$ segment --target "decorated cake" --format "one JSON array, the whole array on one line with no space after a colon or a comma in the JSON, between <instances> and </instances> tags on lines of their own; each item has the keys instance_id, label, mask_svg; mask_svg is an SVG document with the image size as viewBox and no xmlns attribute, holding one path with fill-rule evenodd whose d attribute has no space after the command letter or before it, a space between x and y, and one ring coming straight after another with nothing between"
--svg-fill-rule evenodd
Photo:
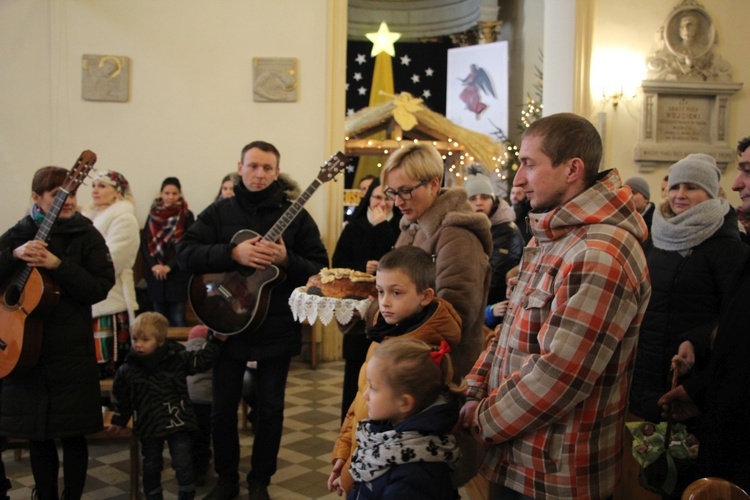
<instances>
[{"instance_id":1,"label":"decorated cake","mask_svg":"<svg viewBox=\"0 0 750 500\"><path fill-rule=\"evenodd\" d=\"M375 277L366 273L346 268L323 268L320 273L312 276L308 279L306 293L325 297L343 299L343 298L358 299L364 299L377 294L375 283Z\"/></svg>"}]
</instances>

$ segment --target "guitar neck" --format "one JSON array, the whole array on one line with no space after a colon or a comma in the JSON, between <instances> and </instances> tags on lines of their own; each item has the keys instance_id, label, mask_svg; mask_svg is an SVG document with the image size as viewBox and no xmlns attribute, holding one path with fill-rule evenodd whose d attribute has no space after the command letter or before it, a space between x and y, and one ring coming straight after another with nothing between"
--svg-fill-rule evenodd
<instances>
[{"instance_id":1,"label":"guitar neck","mask_svg":"<svg viewBox=\"0 0 750 500\"><path fill-rule=\"evenodd\" d=\"M69 193L65 189L61 187L56 194L55 198L36 234L34 238L35 240L46 241L48 238L52 228L66 200Z\"/></svg>"},{"instance_id":2,"label":"guitar neck","mask_svg":"<svg viewBox=\"0 0 750 500\"><path fill-rule=\"evenodd\" d=\"M284 213L274 225L263 237L264 240L276 242L282 234L300 212L304 205L314 193L322 183L321 181L316 178L310 185L293 203Z\"/></svg>"},{"instance_id":3,"label":"guitar neck","mask_svg":"<svg viewBox=\"0 0 750 500\"><path fill-rule=\"evenodd\" d=\"M50 209L46 212L45 217L36 234L33 240L46 241L50 234L52 227L56 220L66 200L69 193L65 189L61 187L56 194ZM23 289L30 275L32 268L27 266L18 272L17 277L12 281L17 290Z\"/></svg>"}]
</instances>

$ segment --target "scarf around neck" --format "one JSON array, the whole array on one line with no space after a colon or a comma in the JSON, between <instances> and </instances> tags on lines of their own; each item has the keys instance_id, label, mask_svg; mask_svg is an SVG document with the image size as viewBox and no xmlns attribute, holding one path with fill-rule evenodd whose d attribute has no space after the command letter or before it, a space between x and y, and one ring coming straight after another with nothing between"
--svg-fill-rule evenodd
<instances>
[{"instance_id":1,"label":"scarf around neck","mask_svg":"<svg viewBox=\"0 0 750 500\"><path fill-rule=\"evenodd\" d=\"M147 246L150 255L162 264L172 258L175 253L175 244L181 240L185 230L185 225L188 209L187 203L181 199L176 203L170 206L164 206L163 201L158 197L151 206L148 227L148 235Z\"/></svg>"},{"instance_id":2,"label":"scarf around neck","mask_svg":"<svg viewBox=\"0 0 750 500\"><path fill-rule=\"evenodd\" d=\"M427 434L416 430L406 431L399 431L392 429L374 433L374 428L378 423L365 418L358 424L356 433L357 447L351 460L350 473L356 482L369 482L387 473L390 468L399 465L418 462L439 462L446 463L452 468L460 457L460 453L455 436L447 434L439 435Z\"/></svg>"},{"instance_id":3,"label":"scarf around neck","mask_svg":"<svg viewBox=\"0 0 750 500\"><path fill-rule=\"evenodd\" d=\"M655 210L652 225L652 238L655 247L666 251L686 251L700 244L714 234L724 224L724 218L731 208L726 200L716 198L704 201L680 214L667 219L661 209Z\"/></svg>"}]
</instances>

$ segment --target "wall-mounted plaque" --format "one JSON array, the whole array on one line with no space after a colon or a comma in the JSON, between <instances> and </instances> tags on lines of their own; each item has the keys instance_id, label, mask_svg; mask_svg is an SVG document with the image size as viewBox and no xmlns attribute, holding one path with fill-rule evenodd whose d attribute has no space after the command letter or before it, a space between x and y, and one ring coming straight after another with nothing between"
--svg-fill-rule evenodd
<instances>
[{"instance_id":1,"label":"wall-mounted plaque","mask_svg":"<svg viewBox=\"0 0 750 500\"><path fill-rule=\"evenodd\" d=\"M83 54L82 59L82 99L90 101L128 102L129 97L129 58L124 56Z\"/></svg>"},{"instance_id":2,"label":"wall-mounted plaque","mask_svg":"<svg viewBox=\"0 0 750 500\"><path fill-rule=\"evenodd\" d=\"M253 58L253 94L255 102L296 102L298 86L297 58Z\"/></svg>"},{"instance_id":3,"label":"wall-mounted plaque","mask_svg":"<svg viewBox=\"0 0 750 500\"><path fill-rule=\"evenodd\" d=\"M634 148L634 159L641 171L649 171L658 166L669 166L690 153L705 153L713 156L722 170L735 158L735 149L729 145L727 134L729 97L742 87L742 83L732 83L730 65L713 52L717 38L712 20L703 7L694 0L684 0L672 10L659 30L659 48L647 58L648 78L642 82L643 94L643 108L639 141Z\"/></svg>"}]
</instances>

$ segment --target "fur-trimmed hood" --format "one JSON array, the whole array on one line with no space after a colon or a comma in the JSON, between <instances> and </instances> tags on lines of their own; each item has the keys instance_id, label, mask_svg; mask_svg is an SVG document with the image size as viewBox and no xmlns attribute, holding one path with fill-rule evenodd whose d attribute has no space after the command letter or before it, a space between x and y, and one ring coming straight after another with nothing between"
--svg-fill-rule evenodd
<instances>
[{"instance_id":1,"label":"fur-trimmed hood","mask_svg":"<svg viewBox=\"0 0 750 500\"><path fill-rule=\"evenodd\" d=\"M418 221L418 227L424 232L428 239L432 238L439 228L452 226L464 228L476 235L482 245L484 251L488 256L492 251L492 243L489 219L483 214L475 212L470 205L466 191L460 188L442 188L439 192L435 202ZM408 229L414 224L402 217L400 224L402 230Z\"/></svg>"},{"instance_id":2,"label":"fur-trimmed hood","mask_svg":"<svg viewBox=\"0 0 750 500\"><path fill-rule=\"evenodd\" d=\"M277 181L283 187L286 198L290 201L293 202L301 195L302 191L298 183L288 175L284 173L279 173Z\"/></svg>"}]
</instances>

